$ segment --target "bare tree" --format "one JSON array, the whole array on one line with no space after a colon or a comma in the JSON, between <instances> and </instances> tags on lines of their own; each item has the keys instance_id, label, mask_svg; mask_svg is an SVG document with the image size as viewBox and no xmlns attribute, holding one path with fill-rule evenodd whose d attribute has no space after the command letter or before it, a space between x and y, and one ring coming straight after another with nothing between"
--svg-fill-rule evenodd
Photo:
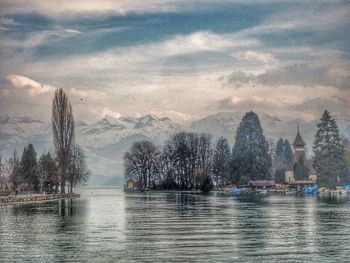
<instances>
[{"instance_id":1,"label":"bare tree","mask_svg":"<svg viewBox=\"0 0 350 263\"><path fill-rule=\"evenodd\" d=\"M59 173L61 184L61 193L65 193L65 187L67 172L67 168L70 154L72 146L74 143L74 124L73 113L72 108L67 96L61 88L57 90L56 89L52 105L52 124L53 138L59 165Z\"/></svg>"},{"instance_id":2,"label":"bare tree","mask_svg":"<svg viewBox=\"0 0 350 263\"><path fill-rule=\"evenodd\" d=\"M145 141L138 141L133 143L130 150L124 154L124 159L125 173L126 177L131 178L139 182L141 188L145 189L148 188L153 187L158 179L159 172L158 169L158 165L160 154L160 152L157 148L152 142L144 140Z\"/></svg>"},{"instance_id":3,"label":"bare tree","mask_svg":"<svg viewBox=\"0 0 350 263\"><path fill-rule=\"evenodd\" d=\"M87 182L90 172L88 169L86 161L86 157L85 153L83 149L77 145L74 145L71 152L68 167L67 179L69 183L69 193L73 193L73 187L74 187L80 184Z\"/></svg>"},{"instance_id":4,"label":"bare tree","mask_svg":"<svg viewBox=\"0 0 350 263\"><path fill-rule=\"evenodd\" d=\"M189 189L198 188L200 183L199 176L203 172L200 172L208 169L212 163L212 153L211 136L207 134L203 134L180 132L171 136L164 148L162 162L162 170L164 179L168 185L172 181L178 189Z\"/></svg>"}]
</instances>

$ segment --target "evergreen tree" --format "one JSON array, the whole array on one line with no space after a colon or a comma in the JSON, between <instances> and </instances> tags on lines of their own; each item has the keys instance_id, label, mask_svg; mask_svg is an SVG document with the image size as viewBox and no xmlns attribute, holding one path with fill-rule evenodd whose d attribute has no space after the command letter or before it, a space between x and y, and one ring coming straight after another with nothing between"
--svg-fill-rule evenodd
<instances>
[{"instance_id":1,"label":"evergreen tree","mask_svg":"<svg viewBox=\"0 0 350 263\"><path fill-rule=\"evenodd\" d=\"M274 175L274 179L276 183L281 183L285 182L285 172L286 168L284 167L280 167L276 169Z\"/></svg>"},{"instance_id":2,"label":"evergreen tree","mask_svg":"<svg viewBox=\"0 0 350 263\"><path fill-rule=\"evenodd\" d=\"M55 186L57 187L58 182L57 167L55 163L55 159L52 156L50 152L46 153L43 153L38 162L38 170L40 185L40 192L46 191L48 193L52 191Z\"/></svg>"},{"instance_id":3,"label":"evergreen tree","mask_svg":"<svg viewBox=\"0 0 350 263\"><path fill-rule=\"evenodd\" d=\"M293 169L294 176L295 180L307 180L308 178L309 173L309 169L307 167L304 163L304 160L301 156L300 159L294 164Z\"/></svg>"},{"instance_id":4,"label":"evergreen tree","mask_svg":"<svg viewBox=\"0 0 350 263\"><path fill-rule=\"evenodd\" d=\"M277 183L281 183L285 181L285 168L286 170L287 162L285 156L285 144L282 138L280 138L277 143L276 149L274 162L273 163L274 179Z\"/></svg>"},{"instance_id":5,"label":"evergreen tree","mask_svg":"<svg viewBox=\"0 0 350 263\"><path fill-rule=\"evenodd\" d=\"M276 147L276 151L275 153L276 157L279 156L277 157L281 157L283 156L284 158L284 143L282 138L280 138L277 143Z\"/></svg>"},{"instance_id":6,"label":"evergreen tree","mask_svg":"<svg viewBox=\"0 0 350 263\"><path fill-rule=\"evenodd\" d=\"M231 157L231 153L230 150L229 145L226 138L222 137L221 136L217 142L213 158L213 174L217 188L219 186L224 186L228 179L229 172L229 161Z\"/></svg>"},{"instance_id":7,"label":"evergreen tree","mask_svg":"<svg viewBox=\"0 0 350 263\"><path fill-rule=\"evenodd\" d=\"M33 190L39 191L39 178L37 174L37 155L35 151L34 146L30 143L26 149L26 147L24 148L20 164L21 164L21 175L24 183L25 183Z\"/></svg>"},{"instance_id":8,"label":"evergreen tree","mask_svg":"<svg viewBox=\"0 0 350 263\"><path fill-rule=\"evenodd\" d=\"M349 174L350 170L350 141L346 139L344 139L343 142L344 147L345 151L345 160L347 165L348 171ZM350 175L349 176L350 178Z\"/></svg>"},{"instance_id":9,"label":"evergreen tree","mask_svg":"<svg viewBox=\"0 0 350 263\"><path fill-rule=\"evenodd\" d=\"M338 127L335 120L331 116L329 112L326 109L323 115L317 125L318 130L317 130L313 146L314 155L313 164L318 176L318 183L322 186L331 187L333 188L341 183L349 183L348 173L348 169L346 165L344 149L344 145L342 144L342 140L340 136Z\"/></svg>"},{"instance_id":10,"label":"evergreen tree","mask_svg":"<svg viewBox=\"0 0 350 263\"><path fill-rule=\"evenodd\" d=\"M284 142L284 154L286 165L289 165L291 162L293 158L293 153L292 148L288 140L286 139Z\"/></svg>"},{"instance_id":11,"label":"evergreen tree","mask_svg":"<svg viewBox=\"0 0 350 263\"><path fill-rule=\"evenodd\" d=\"M257 114L251 111L245 114L237 130L234 147L233 146L231 166L233 170L233 180L242 183L246 183L250 180L261 180L270 178L271 157L268 153L268 144L266 140Z\"/></svg>"}]
</instances>

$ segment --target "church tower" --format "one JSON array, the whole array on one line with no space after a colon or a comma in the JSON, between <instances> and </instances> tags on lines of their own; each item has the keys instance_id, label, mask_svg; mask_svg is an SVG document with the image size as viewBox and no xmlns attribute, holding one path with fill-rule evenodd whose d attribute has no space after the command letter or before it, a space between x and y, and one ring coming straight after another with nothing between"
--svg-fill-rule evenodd
<instances>
[{"instance_id":1,"label":"church tower","mask_svg":"<svg viewBox=\"0 0 350 263\"><path fill-rule=\"evenodd\" d=\"M297 134L295 139L293 143L294 152L293 159L292 161L293 165L301 159L299 158L303 158L305 162L305 147L306 143L303 140L300 134L299 129L299 124L297 127Z\"/></svg>"},{"instance_id":2,"label":"church tower","mask_svg":"<svg viewBox=\"0 0 350 263\"><path fill-rule=\"evenodd\" d=\"M306 144L302 138L300 134L299 128L299 124L297 127L297 134L294 141L292 145L293 145L294 151L293 158L291 162L287 168L285 172L285 181L287 182L296 180L294 178L293 168L295 163L299 161L301 157L305 162L305 146Z\"/></svg>"}]
</instances>

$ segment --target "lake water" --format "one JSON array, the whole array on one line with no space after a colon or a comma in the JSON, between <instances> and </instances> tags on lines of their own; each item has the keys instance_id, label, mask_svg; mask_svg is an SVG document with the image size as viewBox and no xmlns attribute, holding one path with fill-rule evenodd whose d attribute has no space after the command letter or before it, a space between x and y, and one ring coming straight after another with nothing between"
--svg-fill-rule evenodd
<instances>
[{"instance_id":1,"label":"lake water","mask_svg":"<svg viewBox=\"0 0 350 263\"><path fill-rule=\"evenodd\" d=\"M10 207L0 207L0 262L157 262L182 261L193 262L201 261L216 262L223 261L242 262L350 262L350 200L346 198L332 200L313 197L277 196L235 197L220 197L213 193L209 195L182 193L125 193L120 189L85 189L78 191L83 195L78 199L41 204L29 204Z\"/></svg>"}]
</instances>

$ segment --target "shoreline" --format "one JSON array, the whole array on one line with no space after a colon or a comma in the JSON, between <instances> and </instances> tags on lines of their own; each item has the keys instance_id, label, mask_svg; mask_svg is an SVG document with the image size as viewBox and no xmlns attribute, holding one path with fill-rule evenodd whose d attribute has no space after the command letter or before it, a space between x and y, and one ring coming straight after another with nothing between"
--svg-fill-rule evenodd
<instances>
[{"instance_id":1,"label":"shoreline","mask_svg":"<svg viewBox=\"0 0 350 263\"><path fill-rule=\"evenodd\" d=\"M41 203L51 202L65 199L78 198L80 197L80 194L54 194L52 195L46 195L26 196L22 196L12 197L0 198L0 207L12 205L22 204Z\"/></svg>"}]
</instances>

